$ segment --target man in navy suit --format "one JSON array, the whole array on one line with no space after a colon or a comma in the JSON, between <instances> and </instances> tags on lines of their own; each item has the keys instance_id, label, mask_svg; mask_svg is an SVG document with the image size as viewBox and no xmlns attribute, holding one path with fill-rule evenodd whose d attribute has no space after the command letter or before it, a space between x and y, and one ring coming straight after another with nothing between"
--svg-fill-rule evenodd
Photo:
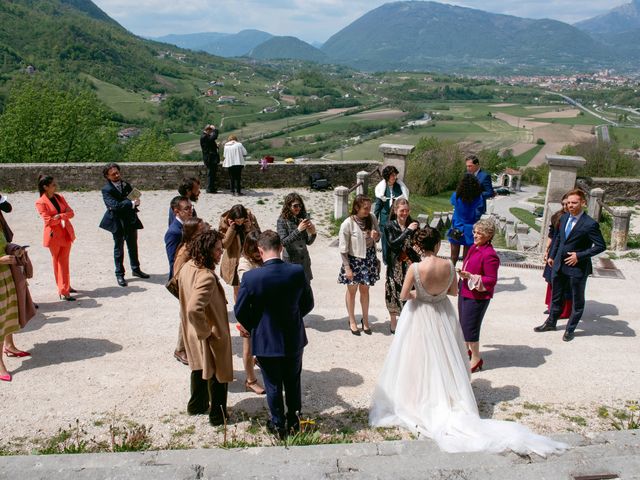
<instances>
[{"instance_id":1,"label":"man in navy suit","mask_svg":"<svg viewBox=\"0 0 640 480\"><path fill-rule=\"evenodd\" d=\"M191 218L193 209L190 200L184 196L177 196L172 199L171 204L172 211L174 215L174 219L172 223L165 234L164 239L166 251L169 263L169 279L173 278L173 266L177 249L182 240L182 235L183 225L185 221Z\"/></svg>"},{"instance_id":2,"label":"man in navy suit","mask_svg":"<svg viewBox=\"0 0 640 480\"><path fill-rule=\"evenodd\" d=\"M271 432L283 438L289 433L299 430L299 419L301 408L301 376L303 350L307 342L303 317L313 309L313 298L310 286L301 265L282 262L280 256L283 248L280 238L276 232L268 230L259 235L258 248L264 263L262 267L248 271L243 276L234 310L237 320L252 337L252 352L257 358L264 379L271 418L267 426ZM286 416L284 411L283 389L286 394Z\"/></svg>"},{"instance_id":3,"label":"man in navy suit","mask_svg":"<svg viewBox=\"0 0 640 480\"><path fill-rule=\"evenodd\" d=\"M479 159L476 155L470 153L465 160L467 172L475 176L482 187L482 195L483 201L482 214L486 213L486 201L491 198L495 197L495 192L492 185L491 175L480 168Z\"/></svg>"},{"instance_id":4,"label":"man in navy suit","mask_svg":"<svg viewBox=\"0 0 640 480\"><path fill-rule=\"evenodd\" d=\"M198 200L200 193L200 181L194 177L184 178L178 189L179 196L186 197L189 199L192 205L192 217L196 218L197 214L194 205ZM171 204L168 215L168 226L171 226L175 217L173 206Z\"/></svg>"},{"instance_id":5,"label":"man in navy suit","mask_svg":"<svg viewBox=\"0 0 640 480\"><path fill-rule=\"evenodd\" d=\"M140 269L140 263L138 257L137 230L144 228L137 215L140 199L131 200L127 197L133 189L130 184L122 180L119 165L115 163L109 163L103 170L103 175L108 181L102 189L103 200L107 209L99 226L112 233L114 240L114 253L115 273L118 285L126 287L127 283L124 277L125 272L124 265L124 243L126 242L133 275L143 279L150 277Z\"/></svg>"},{"instance_id":6,"label":"man in navy suit","mask_svg":"<svg viewBox=\"0 0 640 480\"><path fill-rule=\"evenodd\" d=\"M568 212L561 217L558 233L551 247L548 257L548 263L552 268L552 299L549 316L543 324L533 329L537 332L542 332L556 330L556 323L562 311L566 291L570 291L573 303L571 315L568 321L563 338L567 342L573 340L575 330L583 314L585 303L585 290L587 278L592 272L591 258L605 250L606 245L597 222L582 211L586 204L586 198L583 190L575 189L568 193L566 203Z\"/></svg>"}]
</instances>

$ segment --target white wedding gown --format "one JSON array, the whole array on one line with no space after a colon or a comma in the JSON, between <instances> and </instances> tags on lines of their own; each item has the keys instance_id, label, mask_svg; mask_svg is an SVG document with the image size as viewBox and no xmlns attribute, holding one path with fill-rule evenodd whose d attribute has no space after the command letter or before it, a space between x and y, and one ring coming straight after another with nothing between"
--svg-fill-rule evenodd
<instances>
[{"instance_id":1,"label":"white wedding gown","mask_svg":"<svg viewBox=\"0 0 640 480\"><path fill-rule=\"evenodd\" d=\"M448 287L439 295L431 295L424 290L418 272L418 264L414 263L416 299L407 302L399 318L397 330L378 380L373 397L369 420L372 426L380 427L401 426L417 434L435 440L442 450L449 452L470 452L475 451L500 452L509 449L521 454L535 453L542 456L563 451L567 446L543 436L537 435L524 426L511 422L488 419L480 419L475 398L470 381L470 371L466 348L456 312L447 296ZM449 286L454 278L452 263Z\"/></svg>"}]
</instances>

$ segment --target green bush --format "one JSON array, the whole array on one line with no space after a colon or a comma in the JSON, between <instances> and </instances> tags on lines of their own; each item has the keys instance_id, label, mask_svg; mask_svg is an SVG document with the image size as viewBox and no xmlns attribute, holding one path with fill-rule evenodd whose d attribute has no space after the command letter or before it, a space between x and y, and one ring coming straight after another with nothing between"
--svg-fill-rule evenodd
<instances>
[{"instance_id":1,"label":"green bush","mask_svg":"<svg viewBox=\"0 0 640 480\"><path fill-rule=\"evenodd\" d=\"M583 156L587 162L585 166L578 171L578 176L599 177L631 177L640 175L640 162L631 156L626 154L619 149L615 143L608 143L600 141L587 141L572 145L568 145L559 152L563 155Z\"/></svg>"},{"instance_id":2,"label":"green bush","mask_svg":"<svg viewBox=\"0 0 640 480\"><path fill-rule=\"evenodd\" d=\"M549 169L548 164L545 163L536 167L526 167L522 169L522 174L521 179L522 183L527 184L535 185L546 186L548 181Z\"/></svg>"},{"instance_id":3,"label":"green bush","mask_svg":"<svg viewBox=\"0 0 640 480\"><path fill-rule=\"evenodd\" d=\"M423 137L418 143L414 151L408 158L407 165L407 171L405 177L407 185L411 192L417 195L429 196L448 190L454 189L465 170L464 154L454 141L442 141L434 137Z\"/></svg>"},{"instance_id":4,"label":"green bush","mask_svg":"<svg viewBox=\"0 0 640 480\"><path fill-rule=\"evenodd\" d=\"M128 162L157 162L176 161L179 157L178 153L167 138L155 130L146 130L139 136L130 140L126 147L124 155L124 160Z\"/></svg>"}]
</instances>

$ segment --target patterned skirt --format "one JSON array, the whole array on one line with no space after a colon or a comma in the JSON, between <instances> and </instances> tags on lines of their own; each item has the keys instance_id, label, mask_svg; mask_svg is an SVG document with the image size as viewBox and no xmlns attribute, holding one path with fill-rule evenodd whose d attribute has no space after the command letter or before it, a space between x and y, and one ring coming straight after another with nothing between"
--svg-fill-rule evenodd
<instances>
[{"instance_id":1,"label":"patterned skirt","mask_svg":"<svg viewBox=\"0 0 640 480\"><path fill-rule=\"evenodd\" d=\"M6 335L15 332L19 330L18 303L15 285L8 265L0 265L0 341L4 340Z\"/></svg>"},{"instance_id":2,"label":"patterned skirt","mask_svg":"<svg viewBox=\"0 0 640 480\"><path fill-rule=\"evenodd\" d=\"M411 263L408 258L405 261L397 260L393 266L387 264L387 273L385 287L385 301L388 312L392 315L399 315L401 312L405 302L400 299L401 290L408 270ZM392 268L392 272L388 270Z\"/></svg>"},{"instance_id":3,"label":"patterned skirt","mask_svg":"<svg viewBox=\"0 0 640 480\"><path fill-rule=\"evenodd\" d=\"M363 285L373 286L380 277L379 272L379 260L377 259L375 246L374 246L367 249L365 258L364 259L348 255L350 267L353 273L353 279L349 280L345 275L344 266L341 267L338 277L338 283L349 285L365 284Z\"/></svg>"}]
</instances>

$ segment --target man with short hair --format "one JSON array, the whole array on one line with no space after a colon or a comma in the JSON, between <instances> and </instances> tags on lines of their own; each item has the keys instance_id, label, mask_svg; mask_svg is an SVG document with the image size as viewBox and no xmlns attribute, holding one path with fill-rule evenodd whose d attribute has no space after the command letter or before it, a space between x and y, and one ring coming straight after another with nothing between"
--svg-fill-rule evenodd
<instances>
[{"instance_id":1,"label":"man with short hair","mask_svg":"<svg viewBox=\"0 0 640 480\"><path fill-rule=\"evenodd\" d=\"M182 196L175 196L171 202L171 207L174 214L174 220L165 234L164 239L166 251L169 263L169 279L173 278L173 266L177 249L182 239L182 235L183 225L186 220L192 217L193 208L189 198Z\"/></svg>"},{"instance_id":2,"label":"man with short hair","mask_svg":"<svg viewBox=\"0 0 640 480\"><path fill-rule=\"evenodd\" d=\"M486 213L486 201L496 195L492 185L491 175L480 168L479 159L475 154L470 154L465 159L466 168L468 173L474 175L482 187L482 200L483 198L482 214Z\"/></svg>"},{"instance_id":3,"label":"man with short hair","mask_svg":"<svg viewBox=\"0 0 640 480\"><path fill-rule=\"evenodd\" d=\"M198 217L195 208L193 207L193 203L197 202L200 194L200 182L196 177L183 178L178 188L179 197L180 196L188 198L192 203L192 217ZM173 205L170 205L168 217L168 226L171 226L175 217L173 209Z\"/></svg>"},{"instance_id":4,"label":"man with short hair","mask_svg":"<svg viewBox=\"0 0 640 480\"><path fill-rule=\"evenodd\" d=\"M200 137L200 144L202 152L204 165L208 168L208 176L207 193L217 193L216 181L218 165L220 161L220 159L217 142L219 132L214 125L207 125Z\"/></svg>"},{"instance_id":5,"label":"man with short hair","mask_svg":"<svg viewBox=\"0 0 640 480\"><path fill-rule=\"evenodd\" d=\"M586 196L582 190L574 189L567 194L566 203L567 212L561 217L558 232L554 239L550 249L547 262L552 269L552 297L549 316L543 324L533 329L537 332L543 332L556 330L556 323L562 311L566 292L571 292L572 304L572 311L563 336L563 341L568 342L574 339L574 332L583 314L585 305L585 291L587 278L592 272L591 258L605 250L606 245L597 222L586 214L583 210L586 205Z\"/></svg>"},{"instance_id":6,"label":"man with short hair","mask_svg":"<svg viewBox=\"0 0 640 480\"><path fill-rule=\"evenodd\" d=\"M118 285L126 287L127 283L124 277L125 273L124 264L124 244L126 240L132 274L137 277L146 279L150 276L141 270L138 256L137 235L137 230L144 228L137 215L140 199L131 200L127 196L134 190L130 184L122 180L119 165L115 163L109 163L103 170L103 175L107 181L102 190L103 200L107 209L100 223L100 227L112 233L114 241L114 253L115 273Z\"/></svg>"},{"instance_id":7,"label":"man with short hair","mask_svg":"<svg viewBox=\"0 0 640 480\"><path fill-rule=\"evenodd\" d=\"M256 356L263 375L271 417L267 425L269 431L283 438L290 433L298 431L301 407L301 376L303 350L307 342L303 317L313 309L313 296L302 265L283 262L280 257L283 248L280 238L276 232L268 230L259 235L258 248L263 261L263 266L244 273L234 309L235 315L242 328L241 333L250 334L252 341L252 352ZM282 393L286 393L286 415Z\"/></svg>"}]
</instances>

